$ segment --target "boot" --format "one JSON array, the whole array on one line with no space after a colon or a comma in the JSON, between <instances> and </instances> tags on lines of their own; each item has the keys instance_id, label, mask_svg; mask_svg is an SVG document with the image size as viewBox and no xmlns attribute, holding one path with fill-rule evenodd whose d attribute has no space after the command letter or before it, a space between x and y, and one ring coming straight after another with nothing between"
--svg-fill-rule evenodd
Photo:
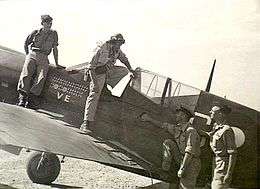
<instances>
[{"instance_id":1,"label":"boot","mask_svg":"<svg viewBox=\"0 0 260 189\"><path fill-rule=\"evenodd\" d=\"M19 106L23 107L27 107L28 103L28 98L27 94L23 93L19 93L19 95L18 100L19 100L17 104Z\"/></svg>"},{"instance_id":2,"label":"boot","mask_svg":"<svg viewBox=\"0 0 260 189\"><path fill-rule=\"evenodd\" d=\"M31 109L37 109L42 102L40 101L42 101L42 97L41 96L37 96L31 93L28 95L28 103L27 107Z\"/></svg>"},{"instance_id":3,"label":"boot","mask_svg":"<svg viewBox=\"0 0 260 189\"><path fill-rule=\"evenodd\" d=\"M90 122L88 120L84 120L80 127L80 129L83 133L88 134L92 132L90 129Z\"/></svg>"}]
</instances>

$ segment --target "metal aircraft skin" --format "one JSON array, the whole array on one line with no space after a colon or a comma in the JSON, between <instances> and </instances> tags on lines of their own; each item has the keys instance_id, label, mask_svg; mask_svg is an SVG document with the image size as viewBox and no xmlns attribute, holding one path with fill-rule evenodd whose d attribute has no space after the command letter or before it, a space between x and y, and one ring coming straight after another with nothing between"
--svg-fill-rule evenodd
<instances>
[{"instance_id":1,"label":"metal aircraft skin","mask_svg":"<svg viewBox=\"0 0 260 189\"><path fill-rule=\"evenodd\" d=\"M162 144L165 139L171 138L170 134L148 122L140 121L140 115L145 112L150 114L155 119L175 123L175 111L177 107L185 107L195 114L192 124L199 131L211 131L209 111L216 102L227 105L233 109L227 120L235 132L238 149L238 157L232 179L232 187L247 188L257 188L257 160L259 160L257 139L259 139L260 116L259 112L239 104L159 75L139 68L135 70L138 74L137 78L128 82L121 96L114 96L106 91L103 91L98 107L95 124L93 131L90 135L80 134L78 128L83 118L85 102L87 96L89 84L83 81L83 70L76 74L70 74L65 70L50 68L41 99L34 110L16 106L17 94L16 88L25 57L22 53L0 46L0 144L2 149L10 152L18 154L22 147L36 151L94 161L131 172L169 182L177 182L176 173L179 169L173 161L170 172L163 171L161 167L162 159ZM211 171L212 155L208 139L203 138L201 144L201 152L202 168L197 183L199 187L211 182ZM115 75L107 82L114 87L126 74ZM44 179L34 180L29 176L34 182L44 183L54 181L59 173L58 164L57 173L52 180ZM181 156L176 144L175 156ZM31 171L37 172L35 165L32 162ZM74 67L79 70L83 68L85 64ZM41 156L35 160L40 161Z\"/></svg>"}]
</instances>

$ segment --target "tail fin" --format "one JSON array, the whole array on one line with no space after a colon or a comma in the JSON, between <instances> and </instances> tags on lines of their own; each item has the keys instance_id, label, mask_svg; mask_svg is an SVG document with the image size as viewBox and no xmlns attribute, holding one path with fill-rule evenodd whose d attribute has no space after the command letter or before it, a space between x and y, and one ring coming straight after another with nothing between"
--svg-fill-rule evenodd
<instances>
[{"instance_id":1,"label":"tail fin","mask_svg":"<svg viewBox=\"0 0 260 189\"><path fill-rule=\"evenodd\" d=\"M216 60L215 58L212 68L208 81L205 91L208 92L210 91L212 80L214 72L215 64L216 64Z\"/></svg>"}]
</instances>

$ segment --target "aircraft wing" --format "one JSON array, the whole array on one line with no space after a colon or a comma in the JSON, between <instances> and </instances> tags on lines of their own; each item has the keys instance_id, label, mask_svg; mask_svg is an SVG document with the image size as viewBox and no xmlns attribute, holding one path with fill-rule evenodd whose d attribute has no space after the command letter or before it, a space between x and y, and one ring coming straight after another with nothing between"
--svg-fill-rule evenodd
<instances>
[{"instance_id":1,"label":"aircraft wing","mask_svg":"<svg viewBox=\"0 0 260 189\"><path fill-rule=\"evenodd\" d=\"M23 53L10 49L6 47L4 47L0 45L0 58L1 66L8 67L12 69L13 71L17 71L21 70L22 67L24 62L25 56ZM2 73L1 76L3 76Z\"/></svg>"},{"instance_id":2,"label":"aircraft wing","mask_svg":"<svg viewBox=\"0 0 260 189\"><path fill-rule=\"evenodd\" d=\"M132 168L142 169L142 167L137 164L130 158L123 154L119 150L107 145L105 141L86 135L78 133L79 129L64 126L65 122L58 121L45 114L39 113L33 110L27 109L4 103L0 103L0 144L3 150L7 147L17 146L18 147L26 148L38 151L50 152L55 154L82 159L90 160L110 165L115 165L124 166Z\"/></svg>"}]
</instances>

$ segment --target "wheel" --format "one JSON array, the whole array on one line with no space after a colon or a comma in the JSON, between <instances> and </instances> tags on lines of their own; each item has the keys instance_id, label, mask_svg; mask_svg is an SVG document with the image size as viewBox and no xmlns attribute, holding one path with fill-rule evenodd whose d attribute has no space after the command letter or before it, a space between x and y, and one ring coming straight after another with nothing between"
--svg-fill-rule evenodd
<instances>
[{"instance_id":1,"label":"wheel","mask_svg":"<svg viewBox=\"0 0 260 189\"><path fill-rule=\"evenodd\" d=\"M27 165L26 167L28 176L32 182L42 184L49 184L53 182L58 176L60 172L61 167L59 159L56 154L48 153L34 152L30 157L27 163Z\"/></svg>"}]
</instances>

